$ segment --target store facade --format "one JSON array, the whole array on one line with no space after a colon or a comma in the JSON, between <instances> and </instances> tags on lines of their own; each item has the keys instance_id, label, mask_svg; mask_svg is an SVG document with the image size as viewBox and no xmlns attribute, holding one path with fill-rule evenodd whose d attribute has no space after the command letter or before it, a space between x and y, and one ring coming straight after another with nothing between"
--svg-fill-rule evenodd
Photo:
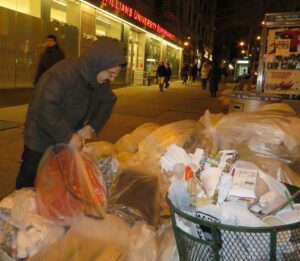
<instances>
[{"instance_id":1,"label":"store facade","mask_svg":"<svg viewBox=\"0 0 300 261\"><path fill-rule=\"evenodd\" d=\"M143 15L142 11L133 8L120 1L114 0L94 1L64 0L8 0L0 2L0 15L2 22L0 26L0 58L2 62L0 69L0 89L21 88L33 88L32 83L38 63L40 55L44 48L43 43L47 34L55 34L67 57L77 56L95 40L103 35L119 39L127 50L128 62L127 68L119 75L113 84L122 86L131 85L145 85L150 67L160 61L169 62L172 68L173 77L179 77L180 67L182 56L182 49L176 43L176 37L157 23Z\"/></svg>"},{"instance_id":2,"label":"store facade","mask_svg":"<svg viewBox=\"0 0 300 261\"><path fill-rule=\"evenodd\" d=\"M166 30L157 23L142 14L142 12L118 0L93 1L99 2L96 6L92 2L81 2L83 12L89 9L92 17L95 9L95 30L92 29L85 31L86 27L86 21L93 21L93 19L84 19L86 14L82 14L82 20L81 35L83 35L81 46L81 50L85 48L89 43L84 43L87 38L95 39L97 37L104 35L119 39L124 45L127 51L128 61L128 65L121 75L116 79L116 83L122 83L137 85L146 85L151 66L155 65L161 61L167 62L171 65L174 77L179 77L182 52L182 48L173 43L176 42L175 36ZM91 22L90 27L94 26Z\"/></svg>"}]
</instances>

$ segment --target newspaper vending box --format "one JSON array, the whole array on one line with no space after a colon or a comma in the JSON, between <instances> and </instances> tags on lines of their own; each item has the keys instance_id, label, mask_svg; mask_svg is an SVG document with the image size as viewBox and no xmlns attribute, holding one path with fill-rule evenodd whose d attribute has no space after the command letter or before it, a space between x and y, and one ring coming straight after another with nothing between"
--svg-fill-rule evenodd
<instances>
[{"instance_id":1,"label":"newspaper vending box","mask_svg":"<svg viewBox=\"0 0 300 261\"><path fill-rule=\"evenodd\" d=\"M266 93L279 94L290 99L297 99L300 95L300 12L295 13L271 13L265 15L265 24L263 28L261 42L257 83L257 91Z\"/></svg>"}]
</instances>

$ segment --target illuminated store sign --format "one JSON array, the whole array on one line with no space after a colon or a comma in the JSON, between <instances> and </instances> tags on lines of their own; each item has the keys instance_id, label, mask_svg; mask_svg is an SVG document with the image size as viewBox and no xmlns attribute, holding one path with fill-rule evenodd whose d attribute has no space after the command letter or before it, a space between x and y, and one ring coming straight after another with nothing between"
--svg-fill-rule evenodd
<instances>
[{"instance_id":1,"label":"illuminated store sign","mask_svg":"<svg viewBox=\"0 0 300 261\"><path fill-rule=\"evenodd\" d=\"M174 40L175 36L167 31L158 24L139 13L139 11L135 9L128 6L120 1L116 0L102 0L102 4L103 3L131 18L147 27L169 39Z\"/></svg>"}]
</instances>

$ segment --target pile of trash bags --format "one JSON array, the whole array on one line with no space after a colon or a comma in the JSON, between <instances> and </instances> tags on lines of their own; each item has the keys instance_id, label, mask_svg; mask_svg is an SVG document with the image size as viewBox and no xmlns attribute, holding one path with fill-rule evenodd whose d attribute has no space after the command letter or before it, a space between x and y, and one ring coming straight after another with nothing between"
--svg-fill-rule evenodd
<instances>
[{"instance_id":1,"label":"pile of trash bags","mask_svg":"<svg viewBox=\"0 0 300 261\"><path fill-rule=\"evenodd\" d=\"M81 153L68 145L60 144L49 148L43 157L39 166L34 188L15 191L0 202L0 260L15 260L19 258L31 260L115 260L179 260L168 207L166 200L166 194L178 208L188 211L196 207L201 207L204 212L214 213L215 209L206 206L222 206L225 212L217 215L223 224L233 224L232 209L226 208L228 196L239 196L239 190L232 190L232 166L236 168L237 173L244 169L254 169L262 185L260 196L269 191L274 192L278 199L285 200L286 194L283 183L300 187L300 157L299 153L300 136L299 130L300 120L290 108L266 105L255 112L238 112L226 115L222 114L213 115L206 111L198 121L186 120L175 122L161 126L155 123L145 123L121 138L114 144L103 141L86 143ZM203 170L213 168L206 180L207 187L203 187L204 179ZM265 225L259 220L253 219L256 226ZM230 178L219 179L225 172ZM241 217L239 225L246 225ZM266 199L275 200L273 194ZM269 200L264 206L267 212ZM254 192L250 190L250 198Z\"/></svg>"}]
</instances>

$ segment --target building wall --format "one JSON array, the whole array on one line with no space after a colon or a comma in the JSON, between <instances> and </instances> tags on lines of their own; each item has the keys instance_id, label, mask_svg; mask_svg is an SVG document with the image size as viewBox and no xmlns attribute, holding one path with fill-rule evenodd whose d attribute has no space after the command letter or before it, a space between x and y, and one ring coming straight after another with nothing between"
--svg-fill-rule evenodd
<instances>
[{"instance_id":1,"label":"building wall","mask_svg":"<svg viewBox=\"0 0 300 261\"><path fill-rule=\"evenodd\" d=\"M162 60L170 63L173 68L174 77L178 79L181 60L181 49L174 46L159 35L152 31L147 30L142 24L131 25L105 14L99 4L95 6L84 3L80 1L62 0L58 1L44 0L4 0L0 2L0 18L2 22L0 24L0 88L33 88L32 84L38 64L40 56L44 49L44 41L46 36L51 33L57 36L58 42L64 51L67 57L79 56L89 45L101 35L105 35L119 39L130 54L128 58L129 64L128 68L121 73L114 83L121 85L135 84L136 85L146 84L149 64L148 61L154 59L156 63ZM132 7L145 17L150 19L152 9L148 7L143 1L132 1L123 1L127 4L132 4ZM154 53L148 52L146 48L147 44L153 49L154 38L158 45L160 53L159 57L153 57ZM115 10L106 9L106 11L119 15ZM100 1L91 1L97 3Z\"/></svg>"},{"instance_id":2,"label":"building wall","mask_svg":"<svg viewBox=\"0 0 300 261\"><path fill-rule=\"evenodd\" d=\"M46 4L50 1L30 0L26 1L8 1L1 1L1 5L6 7L0 6L0 59L1 63L0 68L0 88L4 89L17 88L32 88L35 75L39 60L40 55L44 49L44 45L45 37L50 33L56 35L59 43L63 48L67 57L76 56L78 53L78 41L79 29L74 25L52 19L52 20L42 18L43 13L46 17L51 17L51 7ZM40 7L39 12L36 6ZM74 10L72 14L76 14Z\"/></svg>"},{"instance_id":3,"label":"building wall","mask_svg":"<svg viewBox=\"0 0 300 261\"><path fill-rule=\"evenodd\" d=\"M183 1L179 0L166 0L162 1L148 0L143 1L152 8L162 23L164 25L173 32L178 32L177 35L181 38L182 42L187 41L189 42L189 46L184 49L184 62L193 62L198 58L203 58L203 56L205 51L212 55L215 20L216 0L187 0Z\"/></svg>"}]
</instances>

